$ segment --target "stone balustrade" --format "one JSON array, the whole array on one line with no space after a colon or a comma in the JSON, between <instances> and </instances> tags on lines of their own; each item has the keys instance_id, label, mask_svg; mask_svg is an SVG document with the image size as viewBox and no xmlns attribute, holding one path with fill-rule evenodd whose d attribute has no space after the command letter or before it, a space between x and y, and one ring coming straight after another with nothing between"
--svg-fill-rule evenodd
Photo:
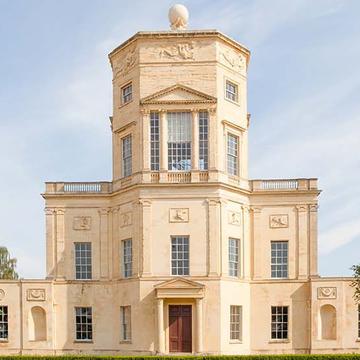
<instances>
[{"instance_id":1,"label":"stone balustrade","mask_svg":"<svg viewBox=\"0 0 360 360\"><path fill-rule=\"evenodd\" d=\"M87 193L98 194L96 193L102 194L106 194L111 193L112 189L112 182L46 182L46 188L45 193L48 194L54 193L55 194L65 194L74 193L79 194Z\"/></svg>"},{"instance_id":2,"label":"stone balustrade","mask_svg":"<svg viewBox=\"0 0 360 360\"><path fill-rule=\"evenodd\" d=\"M250 180L249 183L250 190L254 192L265 191L303 191L316 190L318 189L317 184L317 179L312 178L310 179L274 179L254 180Z\"/></svg>"}]
</instances>

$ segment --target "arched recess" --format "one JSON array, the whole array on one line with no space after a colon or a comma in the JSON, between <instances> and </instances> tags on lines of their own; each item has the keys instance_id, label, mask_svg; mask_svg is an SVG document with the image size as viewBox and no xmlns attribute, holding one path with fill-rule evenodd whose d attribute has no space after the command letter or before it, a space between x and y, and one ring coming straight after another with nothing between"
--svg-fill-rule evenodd
<instances>
[{"instance_id":1,"label":"arched recess","mask_svg":"<svg viewBox=\"0 0 360 360\"><path fill-rule=\"evenodd\" d=\"M321 306L320 310L319 333L319 338L322 340L336 340L336 309L333 305L327 304L322 306Z\"/></svg>"},{"instance_id":2,"label":"arched recess","mask_svg":"<svg viewBox=\"0 0 360 360\"><path fill-rule=\"evenodd\" d=\"M42 307L38 306L34 306L29 313L29 320L28 324L29 338L30 341L43 341L47 339L46 313L44 309Z\"/></svg>"}]
</instances>

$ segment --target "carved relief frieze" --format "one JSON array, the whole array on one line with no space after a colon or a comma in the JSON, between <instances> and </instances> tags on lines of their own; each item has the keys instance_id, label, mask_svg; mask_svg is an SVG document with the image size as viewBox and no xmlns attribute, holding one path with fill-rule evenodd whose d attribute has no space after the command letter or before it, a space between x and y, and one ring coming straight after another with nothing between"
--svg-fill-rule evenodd
<instances>
[{"instance_id":1,"label":"carved relief frieze","mask_svg":"<svg viewBox=\"0 0 360 360\"><path fill-rule=\"evenodd\" d=\"M132 225L132 212L130 211L128 212L124 212L119 215L119 219L120 225L121 228L126 227Z\"/></svg>"},{"instance_id":2,"label":"carved relief frieze","mask_svg":"<svg viewBox=\"0 0 360 360\"><path fill-rule=\"evenodd\" d=\"M116 78L121 75L121 76L125 76L126 75L135 67L137 59L136 49L134 48L128 51L128 52L123 59L118 62L114 68L114 78Z\"/></svg>"},{"instance_id":3,"label":"carved relief frieze","mask_svg":"<svg viewBox=\"0 0 360 360\"><path fill-rule=\"evenodd\" d=\"M228 214L228 223L232 225L240 226L241 224L241 213L233 211L229 211Z\"/></svg>"},{"instance_id":4,"label":"carved relief frieze","mask_svg":"<svg viewBox=\"0 0 360 360\"><path fill-rule=\"evenodd\" d=\"M226 65L230 67L234 70L238 72L243 71L241 70L245 69L246 63L244 57L240 55L234 54L232 52L228 51L221 51L220 54L220 58L222 62Z\"/></svg>"},{"instance_id":5,"label":"carved relief frieze","mask_svg":"<svg viewBox=\"0 0 360 360\"><path fill-rule=\"evenodd\" d=\"M189 209L187 208L171 208L169 211L169 222L174 223L190 222L189 221Z\"/></svg>"},{"instance_id":6,"label":"carved relief frieze","mask_svg":"<svg viewBox=\"0 0 360 360\"><path fill-rule=\"evenodd\" d=\"M27 300L30 301L45 301L46 299L46 294L45 289L27 289L26 296Z\"/></svg>"},{"instance_id":7,"label":"carved relief frieze","mask_svg":"<svg viewBox=\"0 0 360 360\"><path fill-rule=\"evenodd\" d=\"M288 215L286 214L278 214L274 215L270 215L269 220L269 224L270 228L286 228L289 226L288 221Z\"/></svg>"},{"instance_id":8,"label":"carved relief frieze","mask_svg":"<svg viewBox=\"0 0 360 360\"><path fill-rule=\"evenodd\" d=\"M5 295L5 291L2 289L0 289L0 301L4 299Z\"/></svg>"},{"instance_id":9,"label":"carved relief frieze","mask_svg":"<svg viewBox=\"0 0 360 360\"><path fill-rule=\"evenodd\" d=\"M184 60L193 60L195 59L194 54L194 45L193 41L188 43L183 43L175 45L169 47L169 46L162 48L159 53L159 57L163 59Z\"/></svg>"},{"instance_id":10,"label":"carved relief frieze","mask_svg":"<svg viewBox=\"0 0 360 360\"><path fill-rule=\"evenodd\" d=\"M89 216L77 216L79 217L74 217L73 222L73 230L91 230L91 217Z\"/></svg>"},{"instance_id":11,"label":"carved relief frieze","mask_svg":"<svg viewBox=\"0 0 360 360\"><path fill-rule=\"evenodd\" d=\"M335 287L321 287L317 288L317 298L320 299L336 299L337 297L337 288Z\"/></svg>"}]
</instances>

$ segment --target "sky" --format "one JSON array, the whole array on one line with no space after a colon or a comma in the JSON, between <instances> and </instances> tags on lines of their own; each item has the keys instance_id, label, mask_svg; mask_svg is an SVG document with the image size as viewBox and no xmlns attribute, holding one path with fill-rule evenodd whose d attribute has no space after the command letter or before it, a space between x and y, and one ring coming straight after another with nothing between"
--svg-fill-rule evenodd
<instances>
[{"instance_id":1,"label":"sky","mask_svg":"<svg viewBox=\"0 0 360 360\"><path fill-rule=\"evenodd\" d=\"M105 0L0 0L0 245L7 246L12 256L18 258L18 273L25 278L41 278L45 276L45 243L44 202L41 196L45 181L94 181L111 179L111 136L109 117L112 113L111 71L107 56L111 50L138 31L169 29L167 13L173 2L166 0L141 1ZM346 276L351 274L350 265L360 262L360 6L359 0L183 0L190 13L189 29L218 29L250 49L252 53L248 75L248 109L251 114L249 178L285 178L318 177L321 190L319 214L319 271L324 276Z\"/></svg>"}]
</instances>

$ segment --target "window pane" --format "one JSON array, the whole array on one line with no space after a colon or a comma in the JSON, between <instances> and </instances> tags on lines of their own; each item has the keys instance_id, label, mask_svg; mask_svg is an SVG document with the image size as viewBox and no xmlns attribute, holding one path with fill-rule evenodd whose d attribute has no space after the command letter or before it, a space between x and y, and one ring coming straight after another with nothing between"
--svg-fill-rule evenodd
<instances>
[{"instance_id":1,"label":"window pane","mask_svg":"<svg viewBox=\"0 0 360 360\"><path fill-rule=\"evenodd\" d=\"M126 341L132 340L131 339L131 306L122 306L120 307L121 325L121 340Z\"/></svg>"},{"instance_id":2,"label":"window pane","mask_svg":"<svg viewBox=\"0 0 360 360\"><path fill-rule=\"evenodd\" d=\"M271 278L288 278L288 241L271 241Z\"/></svg>"},{"instance_id":3,"label":"window pane","mask_svg":"<svg viewBox=\"0 0 360 360\"><path fill-rule=\"evenodd\" d=\"M230 307L230 339L233 340L242 340L242 306L232 305Z\"/></svg>"},{"instance_id":4,"label":"window pane","mask_svg":"<svg viewBox=\"0 0 360 360\"><path fill-rule=\"evenodd\" d=\"M239 270L239 239L229 238L229 246L228 250L229 256L229 275L237 277L239 273L238 268Z\"/></svg>"},{"instance_id":5,"label":"window pane","mask_svg":"<svg viewBox=\"0 0 360 360\"><path fill-rule=\"evenodd\" d=\"M208 168L208 112L202 112L199 112L199 169L202 170L207 170Z\"/></svg>"},{"instance_id":6,"label":"window pane","mask_svg":"<svg viewBox=\"0 0 360 360\"><path fill-rule=\"evenodd\" d=\"M191 170L191 144L192 134L191 130L192 124L191 112L167 112L168 130L168 170L173 170L177 171L182 170Z\"/></svg>"},{"instance_id":7,"label":"window pane","mask_svg":"<svg viewBox=\"0 0 360 360\"><path fill-rule=\"evenodd\" d=\"M132 275L132 239L122 240L122 253L123 273L123 277L131 277Z\"/></svg>"},{"instance_id":8,"label":"window pane","mask_svg":"<svg viewBox=\"0 0 360 360\"><path fill-rule=\"evenodd\" d=\"M122 103L124 104L131 101L132 99L132 84L130 84L122 88Z\"/></svg>"},{"instance_id":9,"label":"window pane","mask_svg":"<svg viewBox=\"0 0 360 360\"><path fill-rule=\"evenodd\" d=\"M238 175L238 137L234 135L230 134L228 134L227 139L227 170L230 175Z\"/></svg>"},{"instance_id":10,"label":"window pane","mask_svg":"<svg viewBox=\"0 0 360 360\"><path fill-rule=\"evenodd\" d=\"M171 261L172 271L172 275L189 275L189 238L186 236L175 236L171 238L172 257Z\"/></svg>"},{"instance_id":11,"label":"window pane","mask_svg":"<svg viewBox=\"0 0 360 360\"><path fill-rule=\"evenodd\" d=\"M274 339L287 339L288 337L288 307L286 306L272 306L271 309L271 338Z\"/></svg>"},{"instance_id":12,"label":"window pane","mask_svg":"<svg viewBox=\"0 0 360 360\"><path fill-rule=\"evenodd\" d=\"M235 84L229 81L226 81L226 98L232 101L236 102L238 98L238 86Z\"/></svg>"},{"instance_id":13,"label":"window pane","mask_svg":"<svg viewBox=\"0 0 360 360\"><path fill-rule=\"evenodd\" d=\"M159 120L159 113L157 112L151 112L150 115L150 144L151 170L156 171L158 171L160 166L160 141Z\"/></svg>"},{"instance_id":14,"label":"window pane","mask_svg":"<svg viewBox=\"0 0 360 360\"><path fill-rule=\"evenodd\" d=\"M123 177L131 176L132 172L132 139L131 135L129 135L122 139L122 163Z\"/></svg>"},{"instance_id":15,"label":"window pane","mask_svg":"<svg viewBox=\"0 0 360 360\"><path fill-rule=\"evenodd\" d=\"M92 340L92 308L90 307L76 307L75 310L75 325L76 333L75 331L76 339L77 340L83 340L87 341Z\"/></svg>"},{"instance_id":16,"label":"window pane","mask_svg":"<svg viewBox=\"0 0 360 360\"><path fill-rule=\"evenodd\" d=\"M78 280L88 280L92 278L92 266L91 247L91 243L87 242L82 243L75 243L75 278Z\"/></svg>"}]
</instances>

